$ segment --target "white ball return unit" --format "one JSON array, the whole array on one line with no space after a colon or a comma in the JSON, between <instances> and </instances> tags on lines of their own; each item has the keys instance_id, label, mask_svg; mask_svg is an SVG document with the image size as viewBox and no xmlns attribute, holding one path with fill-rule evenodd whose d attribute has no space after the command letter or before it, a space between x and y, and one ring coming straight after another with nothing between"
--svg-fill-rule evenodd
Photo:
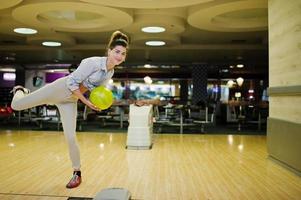
<instances>
[{"instance_id":1,"label":"white ball return unit","mask_svg":"<svg viewBox=\"0 0 301 200\"><path fill-rule=\"evenodd\" d=\"M137 106L133 104L130 105L129 116L129 123L127 137L127 141L126 148L129 149L142 150L151 149L152 147L153 122L153 106L151 105L141 106Z\"/></svg>"}]
</instances>

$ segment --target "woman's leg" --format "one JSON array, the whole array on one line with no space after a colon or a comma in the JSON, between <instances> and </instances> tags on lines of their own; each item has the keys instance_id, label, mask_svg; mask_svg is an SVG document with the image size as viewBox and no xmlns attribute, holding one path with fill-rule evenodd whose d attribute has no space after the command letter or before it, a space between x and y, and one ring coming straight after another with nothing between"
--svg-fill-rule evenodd
<instances>
[{"instance_id":1,"label":"woman's leg","mask_svg":"<svg viewBox=\"0 0 301 200\"><path fill-rule=\"evenodd\" d=\"M81 182L80 161L80 155L76 137L76 130L77 108L77 102L67 102L65 103L61 103L57 104L57 106L59 110L63 127L65 137L68 143L69 153L72 164L72 166L74 170L73 176L69 182L66 186L68 188L73 188L79 186Z\"/></svg>"},{"instance_id":2,"label":"woman's leg","mask_svg":"<svg viewBox=\"0 0 301 200\"><path fill-rule=\"evenodd\" d=\"M14 95L13 99L11 103L11 107L15 110L22 110L34 107L40 105L54 103L63 101L70 97L71 93L66 87L66 80L63 78L61 78L33 92L28 94L23 92L22 90L18 90Z\"/></svg>"},{"instance_id":3,"label":"woman's leg","mask_svg":"<svg viewBox=\"0 0 301 200\"><path fill-rule=\"evenodd\" d=\"M58 103L57 106L59 110L62 123L65 137L68 143L70 158L72 162L72 166L75 170L79 170L80 168L80 158L79 149L76 138L76 129L77 109L77 102L69 102L67 103Z\"/></svg>"}]
</instances>

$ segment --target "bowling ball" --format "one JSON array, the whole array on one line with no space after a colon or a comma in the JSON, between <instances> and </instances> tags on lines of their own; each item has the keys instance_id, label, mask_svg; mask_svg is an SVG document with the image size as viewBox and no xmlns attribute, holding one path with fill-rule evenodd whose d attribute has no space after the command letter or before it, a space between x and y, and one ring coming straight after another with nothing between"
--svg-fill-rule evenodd
<instances>
[{"instance_id":1,"label":"bowling ball","mask_svg":"<svg viewBox=\"0 0 301 200\"><path fill-rule=\"evenodd\" d=\"M113 99L114 100L112 92L107 88L103 86L98 86L91 91L90 96L89 98L92 103L97 107L102 110L109 108L113 103Z\"/></svg>"}]
</instances>

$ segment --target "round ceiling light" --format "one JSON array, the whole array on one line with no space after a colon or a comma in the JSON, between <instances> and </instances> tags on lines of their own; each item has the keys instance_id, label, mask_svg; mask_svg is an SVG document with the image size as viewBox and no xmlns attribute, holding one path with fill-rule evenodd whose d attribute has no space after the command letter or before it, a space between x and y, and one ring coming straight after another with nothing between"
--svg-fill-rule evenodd
<instances>
[{"instance_id":1,"label":"round ceiling light","mask_svg":"<svg viewBox=\"0 0 301 200\"><path fill-rule=\"evenodd\" d=\"M61 43L60 42L46 41L42 43L43 46L56 47L61 46Z\"/></svg>"},{"instance_id":2,"label":"round ceiling light","mask_svg":"<svg viewBox=\"0 0 301 200\"><path fill-rule=\"evenodd\" d=\"M16 28L15 27L14 32L21 34L36 34L37 32L37 30L29 28Z\"/></svg>"},{"instance_id":3,"label":"round ceiling light","mask_svg":"<svg viewBox=\"0 0 301 200\"><path fill-rule=\"evenodd\" d=\"M148 27L144 27L141 29L143 32L150 33L160 33L165 31L166 29L162 27L150 26Z\"/></svg>"},{"instance_id":4,"label":"round ceiling light","mask_svg":"<svg viewBox=\"0 0 301 200\"><path fill-rule=\"evenodd\" d=\"M148 76L146 76L145 75L144 80L146 84L151 84L152 83L152 79Z\"/></svg>"},{"instance_id":5,"label":"round ceiling light","mask_svg":"<svg viewBox=\"0 0 301 200\"><path fill-rule=\"evenodd\" d=\"M148 41L144 43L147 45L150 46L164 46L166 43L163 41Z\"/></svg>"}]
</instances>

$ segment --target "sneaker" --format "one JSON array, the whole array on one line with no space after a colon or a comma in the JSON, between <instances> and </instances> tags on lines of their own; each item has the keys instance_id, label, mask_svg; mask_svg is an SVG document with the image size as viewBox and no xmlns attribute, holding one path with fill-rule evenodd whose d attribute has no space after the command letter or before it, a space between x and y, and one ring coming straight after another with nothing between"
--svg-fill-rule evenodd
<instances>
[{"instance_id":1,"label":"sneaker","mask_svg":"<svg viewBox=\"0 0 301 200\"><path fill-rule=\"evenodd\" d=\"M9 92L15 94L16 92L20 90L24 92L22 93L29 94L30 92L30 90L20 85L16 85L18 86L14 86L14 88Z\"/></svg>"},{"instance_id":2,"label":"sneaker","mask_svg":"<svg viewBox=\"0 0 301 200\"><path fill-rule=\"evenodd\" d=\"M69 182L66 186L66 188L72 189L73 188L78 187L81 183L81 177L76 174L73 174L73 175L70 181Z\"/></svg>"}]
</instances>

